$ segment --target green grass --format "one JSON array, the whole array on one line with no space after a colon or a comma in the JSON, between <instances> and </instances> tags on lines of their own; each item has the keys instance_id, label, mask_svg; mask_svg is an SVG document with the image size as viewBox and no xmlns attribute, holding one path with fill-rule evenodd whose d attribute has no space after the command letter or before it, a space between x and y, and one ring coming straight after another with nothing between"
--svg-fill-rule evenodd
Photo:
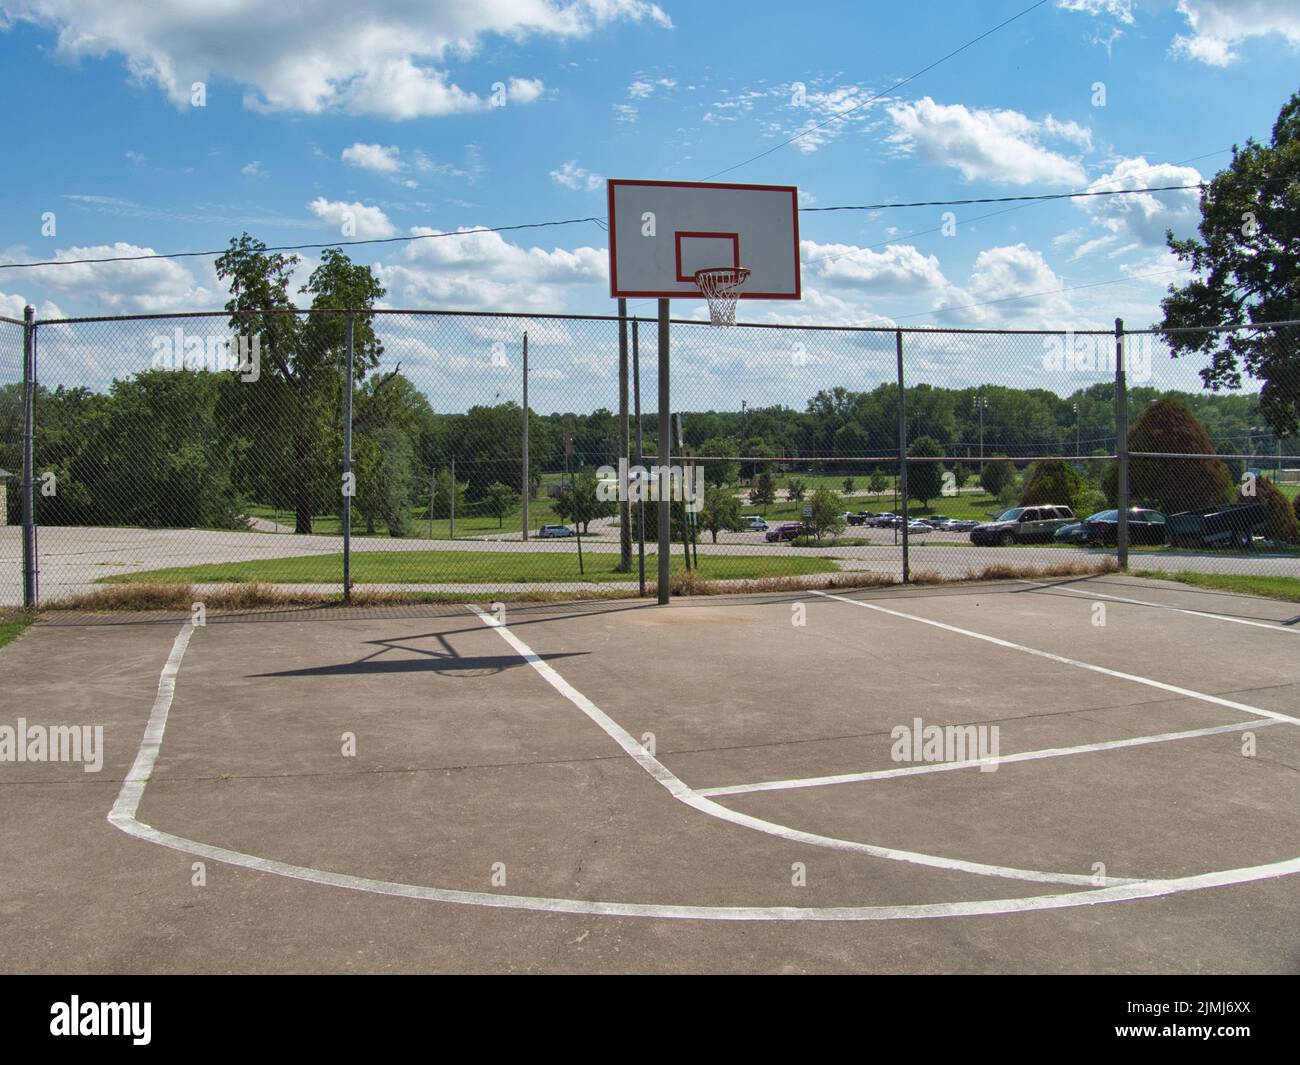
<instances>
[{"instance_id":1,"label":"green grass","mask_svg":"<svg viewBox=\"0 0 1300 1065\"><path fill-rule=\"evenodd\" d=\"M0 618L0 648L18 638L30 626L30 619L22 614L16 617Z\"/></svg>"},{"instance_id":2,"label":"green grass","mask_svg":"<svg viewBox=\"0 0 1300 1065\"><path fill-rule=\"evenodd\" d=\"M570 552L413 551L353 552L350 564L354 584L537 583L580 581L601 582L635 580L635 566L632 574L615 572L619 557L614 551L584 554L585 572L580 575L576 548ZM106 577L99 583L214 583L259 582L275 584L334 583L341 581L342 559L340 554L329 554L167 568ZM832 561L817 557L792 557L776 555L709 555L700 557L700 577L713 580L752 579L834 572L839 568ZM673 573L685 568L680 554L670 559ZM656 554L646 554L647 573L652 573L657 563Z\"/></svg>"},{"instance_id":3,"label":"green grass","mask_svg":"<svg viewBox=\"0 0 1300 1065\"><path fill-rule=\"evenodd\" d=\"M1292 602L1300 602L1300 578L1272 576L1191 572L1172 572L1160 570L1133 570L1131 575L1136 577L1171 581L1213 590L1264 597Z\"/></svg>"},{"instance_id":4,"label":"green grass","mask_svg":"<svg viewBox=\"0 0 1300 1065\"><path fill-rule=\"evenodd\" d=\"M499 523L495 517L470 512L457 514L455 525L456 538L473 538L495 534L517 532L521 529L522 507L517 507ZM452 539L450 518L434 519L431 528L426 509L412 507L407 510L408 521L405 538L422 539ZM535 533L542 524L558 523L551 498L539 498L530 501L529 516L530 531ZM253 504L245 508L248 515L279 523L292 533L295 519L291 511ZM338 536L342 535L342 517L338 513L313 516L312 531L315 535ZM389 538L387 523L377 520L374 533L367 533L365 521L353 512L353 535L358 538L369 536Z\"/></svg>"}]
</instances>

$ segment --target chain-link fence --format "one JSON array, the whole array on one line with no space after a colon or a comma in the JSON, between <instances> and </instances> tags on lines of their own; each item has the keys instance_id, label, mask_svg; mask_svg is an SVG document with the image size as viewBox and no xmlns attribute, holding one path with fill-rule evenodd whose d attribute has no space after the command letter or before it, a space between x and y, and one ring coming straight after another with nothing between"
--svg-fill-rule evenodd
<instances>
[{"instance_id":1,"label":"chain-link fence","mask_svg":"<svg viewBox=\"0 0 1300 1065\"><path fill-rule=\"evenodd\" d=\"M1132 569L1300 577L1295 506L1300 477L1298 328L1295 324L1186 332L916 330L671 322L668 441L661 447L658 322L634 317L328 311L52 320L35 325L33 504L40 602L146 604L171 591L207 601L393 595L416 599L479 600L527 596L655 593L662 489L668 496L671 580L692 591L1082 571L1114 559ZM0 467L9 471L0 605L22 602L23 323L0 324Z\"/></svg>"}]
</instances>

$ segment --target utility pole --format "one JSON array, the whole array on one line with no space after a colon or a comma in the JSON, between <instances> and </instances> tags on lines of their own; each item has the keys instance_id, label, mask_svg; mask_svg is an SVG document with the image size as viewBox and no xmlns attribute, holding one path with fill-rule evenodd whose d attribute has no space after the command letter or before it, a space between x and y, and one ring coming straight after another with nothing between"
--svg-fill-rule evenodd
<instances>
[{"instance_id":1,"label":"utility pole","mask_svg":"<svg viewBox=\"0 0 1300 1065\"><path fill-rule=\"evenodd\" d=\"M455 509L457 490L455 467L455 456L453 451L450 461L450 476L451 480L450 491L450 539L455 540Z\"/></svg>"},{"instance_id":2,"label":"utility pole","mask_svg":"<svg viewBox=\"0 0 1300 1065\"><path fill-rule=\"evenodd\" d=\"M620 298L618 302L619 328L619 440L618 466L620 475L626 467L629 453L629 416L627 302L625 298ZM631 572L631 546L630 501L623 492L619 504L620 548L619 572Z\"/></svg>"},{"instance_id":3,"label":"utility pole","mask_svg":"<svg viewBox=\"0 0 1300 1065\"><path fill-rule=\"evenodd\" d=\"M1076 422L1076 447L1075 452L1076 456L1081 455L1080 446L1080 404L1076 401L1073 405L1073 410Z\"/></svg>"},{"instance_id":4,"label":"utility pole","mask_svg":"<svg viewBox=\"0 0 1300 1065\"><path fill-rule=\"evenodd\" d=\"M528 333L524 330L522 355L523 375L522 391L523 397L522 452L522 540L527 543L529 536L529 503L531 492L529 457L529 410L528 387Z\"/></svg>"},{"instance_id":5,"label":"utility pole","mask_svg":"<svg viewBox=\"0 0 1300 1065\"><path fill-rule=\"evenodd\" d=\"M979 413L979 449L980 471L982 475L984 468L984 411L987 404L987 399L982 393L978 393L972 400Z\"/></svg>"}]
</instances>

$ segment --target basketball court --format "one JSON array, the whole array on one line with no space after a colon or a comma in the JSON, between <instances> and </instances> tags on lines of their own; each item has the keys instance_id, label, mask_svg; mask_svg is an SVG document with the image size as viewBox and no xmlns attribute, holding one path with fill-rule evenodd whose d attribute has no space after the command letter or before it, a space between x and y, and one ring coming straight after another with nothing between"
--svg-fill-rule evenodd
<instances>
[{"instance_id":1,"label":"basketball court","mask_svg":"<svg viewBox=\"0 0 1300 1065\"><path fill-rule=\"evenodd\" d=\"M1295 606L1110 576L1076 581L683 601L666 608L638 603L268 614L223 618L73 619L40 625L5 652L7 689L33 722L104 724L104 769L93 775L74 765L3 765L7 967L18 970L446 970L1295 971L1300 862ZM919 743L900 759L899 733L936 725L996 729L997 757L930 758ZM50 663L77 663L61 679Z\"/></svg>"}]
</instances>

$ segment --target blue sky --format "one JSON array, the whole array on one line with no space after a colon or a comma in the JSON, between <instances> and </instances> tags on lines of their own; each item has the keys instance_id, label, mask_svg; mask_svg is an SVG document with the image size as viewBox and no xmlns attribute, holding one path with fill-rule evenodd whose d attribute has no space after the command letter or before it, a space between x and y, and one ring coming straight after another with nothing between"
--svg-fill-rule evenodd
<instances>
[{"instance_id":1,"label":"blue sky","mask_svg":"<svg viewBox=\"0 0 1300 1065\"><path fill-rule=\"evenodd\" d=\"M762 0L743 6L636 0L406 0L363 7L326 0L303 4L0 0L0 74L11 154L1 172L0 262L217 248L245 229L270 244L332 241L349 211L362 238L604 215L604 177L703 180L865 100L1026 7L1030 1L787 4ZM1225 165L1232 143L1266 136L1281 104L1299 87L1300 13L1293 0L1052 0L885 97L719 179L798 185L806 207L1191 183ZM1195 193L1167 193L1040 205L957 207L956 235L942 235L942 207L802 216L805 300L744 306L750 320L986 326L1150 324L1166 284L1183 276L1163 248L1163 229L1195 226ZM606 233L587 223L562 228L354 249L353 257L375 264L394 306L609 313ZM105 314L219 308L226 298L206 259L0 271L0 313L15 315L30 301L44 313ZM193 83L204 83L205 106L192 106ZM54 212L56 233L42 235L45 213Z\"/></svg>"}]
</instances>

